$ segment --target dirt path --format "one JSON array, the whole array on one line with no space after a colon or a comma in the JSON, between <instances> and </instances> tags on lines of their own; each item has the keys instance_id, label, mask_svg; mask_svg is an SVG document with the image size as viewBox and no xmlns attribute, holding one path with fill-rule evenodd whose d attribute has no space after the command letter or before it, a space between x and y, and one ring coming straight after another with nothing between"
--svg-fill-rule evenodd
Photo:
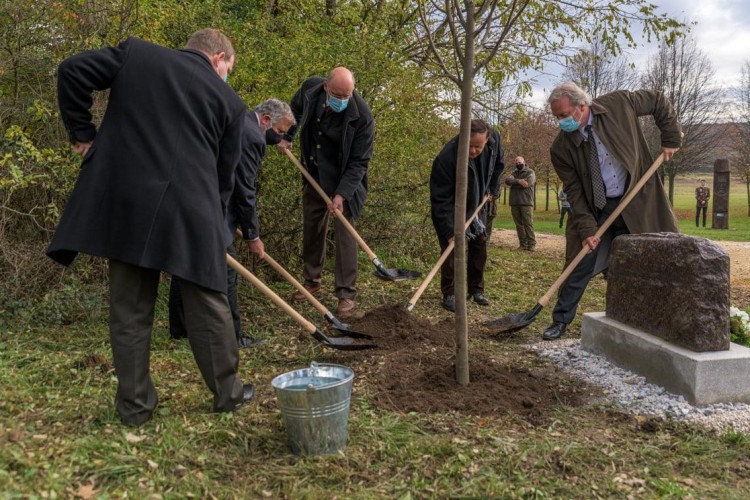
<instances>
[{"instance_id":1,"label":"dirt path","mask_svg":"<svg viewBox=\"0 0 750 500\"><path fill-rule=\"evenodd\" d=\"M742 308L750 306L750 242L724 241L715 241L729 253L730 259L730 284L732 291L732 302ZM564 253L565 245L564 235L536 233L537 251L546 255L559 255L561 259ZM513 249L518 248L518 240L515 231L503 229L494 229L492 234L491 243L502 248Z\"/></svg>"}]
</instances>

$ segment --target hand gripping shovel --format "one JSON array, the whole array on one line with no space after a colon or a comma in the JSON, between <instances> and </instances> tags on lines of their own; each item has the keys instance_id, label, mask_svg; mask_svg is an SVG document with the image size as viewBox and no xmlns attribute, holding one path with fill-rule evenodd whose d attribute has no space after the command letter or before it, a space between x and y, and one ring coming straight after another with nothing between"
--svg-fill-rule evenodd
<instances>
[{"instance_id":1,"label":"hand gripping shovel","mask_svg":"<svg viewBox=\"0 0 750 500\"><path fill-rule=\"evenodd\" d=\"M451 240L446 248L423 282L408 302L407 307L407 311L412 311L412 310L423 293L438 271L452 251L455 245L455 240ZM477 216L482 208L490 198L490 195L486 195L482 201L465 224L464 231L466 231Z\"/></svg>"},{"instance_id":2,"label":"hand gripping shovel","mask_svg":"<svg viewBox=\"0 0 750 500\"><path fill-rule=\"evenodd\" d=\"M298 313L259 279L228 254L227 257L227 263L231 267L276 304L280 308L296 321L317 340L326 346L334 349L343 350L359 350L371 348L375 346L369 345L355 344L353 339L348 337L342 338L341 337L333 338L327 336L319 329Z\"/></svg>"},{"instance_id":3,"label":"hand gripping shovel","mask_svg":"<svg viewBox=\"0 0 750 500\"><path fill-rule=\"evenodd\" d=\"M338 209L333 213L355 239L359 245L368 256L376 268L373 274L380 279L390 281L398 281L411 279L415 279L421 276L420 272L397 269L386 269L379 260L376 255L369 247L342 213ZM285 153L303 175L311 186L316 190L319 195L327 204L331 204L331 200L314 179L289 149L284 149Z\"/></svg>"},{"instance_id":4,"label":"hand gripping shovel","mask_svg":"<svg viewBox=\"0 0 750 500\"><path fill-rule=\"evenodd\" d=\"M326 320L330 323L331 327L340 332L344 336L359 339L374 339L371 335L357 332L350 329L350 325L342 322L338 319L300 283L266 252L263 259L307 298L307 299L317 310L323 314ZM376 345L370 345L363 348L372 347L376 347Z\"/></svg>"},{"instance_id":5,"label":"hand gripping shovel","mask_svg":"<svg viewBox=\"0 0 750 500\"><path fill-rule=\"evenodd\" d=\"M485 323L485 326L495 329L496 333L508 333L520 330L532 323L540 312L549 302L552 296L567 279L576 267L589 251L589 247L587 243L568 265L560 276L532 309L524 313L517 313ZM632 190L626 194L612 213L599 228L594 236L600 238L627 206L630 202L662 164L663 160L663 154L661 154L636 184Z\"/></svg>"}]
</instances>

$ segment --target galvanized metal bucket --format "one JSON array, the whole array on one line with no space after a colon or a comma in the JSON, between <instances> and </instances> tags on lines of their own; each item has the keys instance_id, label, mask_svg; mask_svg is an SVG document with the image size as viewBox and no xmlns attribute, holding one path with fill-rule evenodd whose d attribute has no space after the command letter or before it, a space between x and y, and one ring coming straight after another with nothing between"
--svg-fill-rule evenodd
<instances>
[{"instance_id":1,"label":"galvanized metal bucket","mask_svg":"<svg viewBox=\"0 0 750 500\"><path fill-rule=\"evenodd\" d=\"M348 419L354 373L349 367L332 364L319 364L313 361L309 368L296 370L277 376L272 380L287 431L288 442L293 453L297 455L315 455L336 453L345 447L348 431Z\"/></svg>"}]
</instances>

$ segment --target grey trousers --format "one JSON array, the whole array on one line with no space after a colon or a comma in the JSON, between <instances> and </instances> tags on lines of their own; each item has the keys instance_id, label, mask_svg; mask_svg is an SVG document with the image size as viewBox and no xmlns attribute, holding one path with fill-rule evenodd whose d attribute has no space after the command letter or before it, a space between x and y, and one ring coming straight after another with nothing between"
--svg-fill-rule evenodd
<instances>
[{"instance_id":1,"label":"grey trousers","mask_svg":"<svg viewBox=\"0 0 750 500\"><path fill-rule=\"evenodd\" d=\"M536 244L535 235L533 225L533 206L519 206L511 206L511 212L516 228L520 246L524 248L531 249L535 248Z\"/></svg>"},{"instance_id":2,"label":"grey trousers","mask_svg":"<svg viewBox=\"0 0 750 500\"><path fill-rule=\"evenodd\" d=\"M158 401L157 394L150 376L150 346L155 304L160 274L158 270L147 269L110 259L109 263L110 281L110 338L118 384L114 405L125 425L141 425L149 419ZM188 337L195 360L206 384L214 395L213 411L231 411L242 401L243 385L237 375L239 354L226 295L183 280L181 286Z\"/></svg>"},{"instance_id":3,"label":"grey trousers","mask_svg":"<svg viewBox=\"0 0 750 500\"><path fill-rule=\"evenodd\" d=\"M303 191L303 275L306 285L311 286L320 283L326 255L326 241L328 220L331 215L326 204L310 185L306 185ZM339 298L348 298L353 299L356 295L357 259L357 241L334 216L334 236L336 244L335 255L335 295ZM347 213L345 204L345 214L348 221L354 225L354 221Z\"/></svg>"}]
</instances>

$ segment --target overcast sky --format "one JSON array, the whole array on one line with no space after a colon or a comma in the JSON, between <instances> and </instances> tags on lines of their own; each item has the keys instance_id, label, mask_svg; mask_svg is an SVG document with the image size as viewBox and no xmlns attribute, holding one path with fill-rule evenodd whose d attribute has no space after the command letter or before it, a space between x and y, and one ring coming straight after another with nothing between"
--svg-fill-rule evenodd
<instances>
[{"instance_id":1,"label":"overcast sky","mask_svg":"<svg viewBox=\"0 0 750 500\"><path fill-rule=\"evenodd\" d=\"M685 22L697 22L691 30L699 48L708 56L714 68L716 83L726 88L738 86L740 80L741 68L746 61L750 61L750 0L650 0L659 7L659 12L665 12L675 19ZM563 68L547 68L548 75L540 77L530 101L535 105L542 106L551 87L560 82ZM657 49L656 43L629 52L626 57L637 64L639 70L643 69L650 56L654 55Z\"/></svg>"}]
</instances>

